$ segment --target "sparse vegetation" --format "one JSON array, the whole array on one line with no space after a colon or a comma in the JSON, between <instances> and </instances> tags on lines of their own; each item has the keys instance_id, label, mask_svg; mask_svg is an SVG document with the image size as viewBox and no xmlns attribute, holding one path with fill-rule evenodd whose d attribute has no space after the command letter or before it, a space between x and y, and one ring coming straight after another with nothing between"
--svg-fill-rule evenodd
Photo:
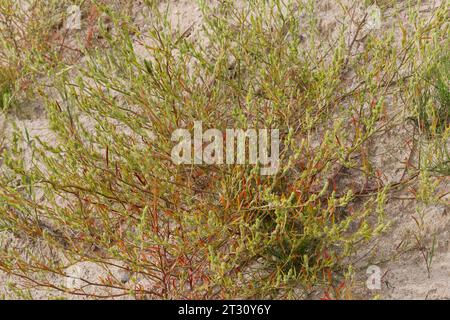
<instances>
[{"instance_id":1,"label":"sparse vegetation","mask_svg":"<svg viewBox=\"0 0 450 320\"><path fill-rule=\"evenodd\" d=\"M82 30L98 43L87 41L71 49L51 40L51 32L62 35L63 14L50 21L43 15L33 17L33 30L7 36L0 47L2 108L7 110L26 78L45 84L30 88L45 102L46 116L55 139L47 140L16 126L1 156L0 195L0 230L45 247L38 253L0 245L0 270L16 277L15 289L42 288L59 294L103 298L130 296L137 298L217 299L222 298L352 298L354 267L351 259L366 242L383 233L389 227L384 208L392 192L419 182L415 195L419 201L444 201L435 191L438 183L434 174L449 176L448 143L449 131L448 49L448 4L442 3L427 20L416 14L420 8L412 5L410 29L398 22L383 34L364 29L365 17L358 21L352 6L341 5L345 17L358 26L354 31L345 22L328 35L317 20L318 13L313 1L252 0L240 5L232 1L219 1L213 9L200 0L204 23L184 30L171 23L165 7L151 1L139 10L147 28L139 27L131 6L119 12L112 7L123 3L89 1L80 3L89 20ZM280 171L274 176L262 176L257 165L176 165L171 161L172 133L177 128L193 129L194 121L202 121L204 127L224 131L228 128L275 128L281 130ZM414 122L420 160L408 159L401 179L385 180L385 173L376 164L371 149L381 135L401 124ZM79 287L56 281L54 277L67 278L69 268L82 262L100 266L106 274L95 282L81 277ZM11 0L1 0L2 35L17 29L12 27ZM45 12L51 16L65 8L63 3L48 1ZM131 274L125 282L116 270ZM431 252L427 257L428 273L432 263ZM67 59L68 52L76 52L76 59ZM400 110L392 111L391 103L398 103ZM403 39L394 37L399 28Z\"/></svg>"}]
</instances>

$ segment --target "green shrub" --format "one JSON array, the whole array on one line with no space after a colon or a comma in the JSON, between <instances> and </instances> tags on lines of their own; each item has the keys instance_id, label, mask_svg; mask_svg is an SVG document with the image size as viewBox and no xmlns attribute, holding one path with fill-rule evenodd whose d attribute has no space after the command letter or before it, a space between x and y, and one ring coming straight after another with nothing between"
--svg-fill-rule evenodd
<instances>
[{"instance_id":1,"label":"green shrub","mask_svg":"<svg viewBox=\"0 0 450 320\"><path fill-rule=\"evenodd\" d=\"M446 55L437 57L428 75L423 80L423 87L422 91L418 97L417 105L418 123L420 127L430 134L434 133L441 134L450 126L450 91L449 87L450 77L450 57L447 53Z\"/></svg>"},{"instance_id":2,"label":"green shrub","mask_svg":"<svg viewBox=\"0 0 450 320\"><path fill-rule=\"evenodd\" d=\"M91 261L107 267L118 267L133 272L135 286L126 285L113 275L89 285L119 290L114 296L132 294L139 297L180 298L302 298L318 287L330 288L338 298L352 267L345 263L357 247L384 229L383 208L390 185L354 188L340 183L341 170L355 169L367 178L375 176L365 151L374 134L383 128L381 121L385 98L392 82L401 79L396 47L391 36L368 36L366 50L355 55L345 40L343 29L332 43L322 42L313 6L295 2L286 7L279 1L249 1L247 7L237 9L230 0L222 3L212 12L203 3L204 25L203 32L208 41L193 41L181 30L174 29L163 14L152 8L152 25L147 33L140 33L128 17L122 17L106 6L100 8L114 23L114 32L104 30L102 35L109 43L108 49L91 49L85 66L55 75L59 98L47 98L47 113L58 141L50 143L36 138L31 141L33 159L26 161L21 137L18 132L9 151L5 155L5 171L0 189L0 228L35 239L43 239L54 250L63 252L64 258L56 261L40 257L23 260L15 250L0 250L0 269L24 278L39 273L37 284L70 293L90 294L50 282L49 274L63 275L68 266L81 261ZM248 165L233 166L175 165L170 157L172 147L171 134L177 127L192 129L194 121L202 121L204 128L275 128L281 130L281 168L275 176L261 176L257 166ZM350 90L344 76L349 68L354 70L356 87ZM142 43L151 58L138 57L133 43ZM304 11L309 19L299 19L299 10ZM413 63L407 56L403 64Z\"/></svg>"}]
</instances>

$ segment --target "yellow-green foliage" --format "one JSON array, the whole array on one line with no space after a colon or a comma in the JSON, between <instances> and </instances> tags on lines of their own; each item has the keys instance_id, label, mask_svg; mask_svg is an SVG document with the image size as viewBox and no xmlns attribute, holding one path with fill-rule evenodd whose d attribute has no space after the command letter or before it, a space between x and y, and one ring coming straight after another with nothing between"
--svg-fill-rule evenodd
<instances>
[{"instance_id":1,"label":"yellow-green foliage","mask_svg":"<svg viewBox=\"0 0 450 320\"><path fill-rule=\"evenodd\" d=\"M47 143L36 139L32 141L32 161L24 161L22 138L18 133L5 159L4 183L0 183L0 228L46 241L50 247L64 251L66 260L52 261L37 258L24 260L14 251L0 251L0 269L22 276L41 271L40 284L47 284L46 275L63 273L65 267L79 261L91 261L105 265L119 265L155 285L130 288L112 276L103 282L127 295L167 298L300 298L319 285L337 289L347 271L346 260L362 243L383 230L383 208L390 185L354 189L340 186L338 178L341 170L355 169L369 179L375 175L365 151L372 137L383 128L384 101L394 83L403 84L405 70L415 70L414 54L405 54L422 34L412 33L403 45L395 43L390 33L368 36L364 51L354 54L344 36L345 27L334 42L320 41L321 34L311 6L295 1L283 8L281 1L248 1L248 7L236 8L231 1L225 1L212 11L203 4L205 42L191 40L183 30L174 31L163 14L152 9L151 27L141 33L128 18L105 6L98 7L114 24L113 32L100 28L101 34L109 44L107 49L89 49L85 65L54 75L59 97L47 97L47 112L58 143ZM176 166L170 159L172 131L180 127L192 129L193 121L203 121L204 128L279 128L281 135L281 169L276 176L261 176L255 166ZM132 41L144 43L150 58L144 59L137 55ZM345 76L349 69L355 70L352 88ZM298 10L304 11L306 18L299 19ZM61 286L60 290L68 293L72 289ZM437 28L432 26L426 32L431 33ZM42 192L46 202L39 201Z\"/></svg>"}]
</instances>

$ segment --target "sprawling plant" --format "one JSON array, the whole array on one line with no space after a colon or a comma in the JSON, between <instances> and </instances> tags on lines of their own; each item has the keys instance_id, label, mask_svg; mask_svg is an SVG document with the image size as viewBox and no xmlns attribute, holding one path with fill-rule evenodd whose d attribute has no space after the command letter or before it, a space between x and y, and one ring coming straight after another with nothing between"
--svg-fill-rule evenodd
<instances>
[{"instance_id":1,"label":"sprawling plant","mask_svg":"<svg viewBox=\"0 0 450 320\"><path fill-rule=\"evenodd\" d=\"M202 2L204 25L183 30L171 25L161 7L150 3L146 12L150 24L147 30L139 30L130 18L120 15L110 7L99 4L97 10L110 18L112 26L99 25L100 36L108 42L107 49L85 48L83 65L60 69L53 75L58 96L46 95L48 118L56 140L49 141L17 131L3 157L3 182L0 187L0 228L45 244L58 256L24 255L13 248L0 251L0 269L25 279L27 283L68 293L99 297L114 297L131 294L140 298L301 298L324 286L338 298L345 290L351 270L347 261L359 245L384 229L383 206L391 185L382 183L379 172L373 170L368 153L369 142L390 123L384 115L386 100L393 92L393 86L404 83L414 70L413 43L426 32L432 32L443 18L440 14L425 29L406 35L403 44L396 43L390 33L361 35L363 22L351 38L346 25L338 26L332 35L324 35L317 21L314 3L271 1L250 1L239 7L231 1L223 1L212 9ZM193 131L194 121L202 121L204 129L214 128L224 132L228 128L267 128L280 130L280 170L274 175L262 176L258 165L176 165L171 158L173 132L180 127ZM65 277L67 268L81 262L95 263L109 272L95 283L81 278L81 285L75 288L49 280L54 275ZM112 269L122 269L133 275L126 283ZM87 287L107 288L109 293L91 292ZM345 177L353 175L360 184L345 183ZM357 49L361 37L366 42L363 49Z\"/></svg>"}]
</instances>

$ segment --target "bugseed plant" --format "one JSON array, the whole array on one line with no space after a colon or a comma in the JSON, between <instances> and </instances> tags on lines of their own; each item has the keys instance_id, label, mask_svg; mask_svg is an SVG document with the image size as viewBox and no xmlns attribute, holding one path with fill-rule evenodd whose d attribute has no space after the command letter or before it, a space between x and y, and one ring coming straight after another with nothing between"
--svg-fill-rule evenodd
<instances>
[{"instance_id":1,"label":"bugseed plant","mask_svg":"<svg viewBox=\"0 0 450 320\"><path fill-rule=\"evenodd\" d=\"M70 38L74 31L67 29L64 23L67 19L69 13L67 9L70 4L78 5L87 1L26 0L20 1L0 0L0 106L2 110L8 107L10 112L21 114L21 107L40 96L42 90L52 86L52 80L48 73L56 70L60 67L66 67L78 61L80 57L82 47L88 47L98 41L91 35L86 37L83 41ZM93 4L88 1L83 8L83 12L87 17L85 24L89 30L93 30L93 21L98 18Z\"/></svg>"},{"instance_id":2,"label":"bugseed plant","mask_svg":"<svg viewBox=\"0 0 450 320\"><path fill-rule=\"evenodd\" d=\"M339 25L328 35L317 21L317 8L314 1L252 0L240 5L233 1L222 1L211 5L199 1L203 19L201 26L184 30L170 24L165 7L150 1L142 12L148 22L148 29L138 28L128 11L119 12L110 5L94 1L95 8L109 23L99 22L96 31L105 42L103 47L83 47L83 64L72 65L58 59L57 66L46 69L58 94L42 92L50 125L57 140L50 142L17 129L4 153L0 189L0 228L32 241L43 243L53 254L24 253L14 248L0 249L0 269L22 280L21 285L94 298L112 298L130 295L137 298L305 298L322 291L327 298L350 298L352 267L350 257L368 240L385 230L384 207L391 189L398 188L419 175L420 169L410 169L401 182L384 183L372 165L368 152L370 145L392 122L385 116L387 99L409 89L411 102L415 97L411 77L418 80L423 70L417 55L447 37L447 5L440 6L430 20L414 15L416 27L405 31L401 43L395 41L393 29L385 33L364 33L364 18L352 34L347 24ZM280 170L274 176L262 176L257 165L176 165L171 161L172 132L180 127L191 130L195 121L202 121L204 128L216 128L224 132L228 128L274 128L280 131ZM53 281L54 276L66 277L69 266L86 262L101 266L108 274L95 282L82 278L77 288ZM351 172L364 182L358 185L344 184L343 177ZM123 269L132 275L130 281L122 282L113 269ZM434 127L448 135L448 122ZM353 8L342 5L345 13Z\"/></svg>"}]
</instances>

